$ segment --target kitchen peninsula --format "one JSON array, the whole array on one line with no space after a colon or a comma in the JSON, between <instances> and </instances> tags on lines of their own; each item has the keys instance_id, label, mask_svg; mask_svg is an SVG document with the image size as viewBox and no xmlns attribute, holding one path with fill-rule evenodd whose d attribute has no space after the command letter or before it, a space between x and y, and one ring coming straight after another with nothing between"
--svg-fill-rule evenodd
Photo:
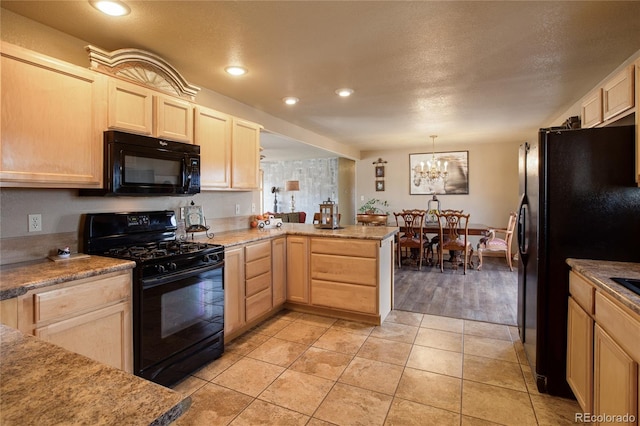
<instances>
[{"instance_id":1,"label":"kitchen peninsula","mask_svg":"<svg viewBox=\"0 0 640 426\"><path fill-rule=\"evenodd\" d=\"M215 234L213 242L225 246L225 340L229 341L284 307L293 310L380 325L393 307L393 282L394 278L393 257L394 236L398 231L398 227L349 225L338 229L323 229L311 224L284 223L281 228L267 229L245 229ZM212 242L202 235L198 238L196 233L196 240Z\"/></svg>"}]
</instances>

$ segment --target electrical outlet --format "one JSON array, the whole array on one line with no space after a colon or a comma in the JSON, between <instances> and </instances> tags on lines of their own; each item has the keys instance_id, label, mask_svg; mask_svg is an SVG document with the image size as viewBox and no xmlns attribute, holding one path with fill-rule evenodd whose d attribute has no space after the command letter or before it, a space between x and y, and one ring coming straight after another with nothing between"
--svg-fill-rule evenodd
<instances>
[{"instance_id":1,"label":"electrical outlet","mask_svg":"<svg viewBox=\"0 0 640 426\"><path fill-rule=\"evenodd\" d=\"M255 203L252 203L251 208L251 212L254 213L256 212L256 207Z\"/></svg>"},{"instance_id":2,"label":"electrical outlet","mask_svg":"<svg viewBox=\"0 0 640 426\"><path fill-rule=\"evenodd\" d=\"M238 215L240 214L240 204L236 204L235 207L235 214Z\"/></svg>"},{"instance_id":3,"label":"electrical outlet","mask_svg":"<svg viewBox=\"0 0 640 426\"><path fill-rule=\"evenodd\" d=\"M364 201L364 195L361 195L360 200L363 201Z\"/></svg>"},{"instance_id":4,"label":"electrical outlet","mask_svg":"<svg viewBox=\"0 0 640 426\"><path fill-rule=\"evenodd\" d=\"M41 214L29 214L28 217L28 232L33 232L42 231L42 218Z\"/></svg>"}]
</instances>

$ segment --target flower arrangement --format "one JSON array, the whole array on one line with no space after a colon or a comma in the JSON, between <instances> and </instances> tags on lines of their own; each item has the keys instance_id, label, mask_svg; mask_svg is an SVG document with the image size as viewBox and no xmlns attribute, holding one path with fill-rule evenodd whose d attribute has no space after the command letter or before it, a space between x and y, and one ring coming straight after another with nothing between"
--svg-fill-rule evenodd
<instances>
[{"instance_id":1,"label":"flower arrangement","mask_svg":"<svg viewBox=\"0 0 640 426\"><path fill-rule=\"evenodd\" d=\"M385 207L389 207L389 203L385 200L381 200L376 198L372 198L359 208L359 213L372 214L388 214L390 213L383 208Z\"/></svg>"}]
</instances>

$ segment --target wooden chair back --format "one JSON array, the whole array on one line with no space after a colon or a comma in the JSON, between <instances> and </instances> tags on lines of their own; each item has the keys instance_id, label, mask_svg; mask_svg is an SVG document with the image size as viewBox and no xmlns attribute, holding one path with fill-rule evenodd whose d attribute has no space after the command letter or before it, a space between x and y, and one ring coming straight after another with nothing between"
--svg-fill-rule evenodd
<instances>
[{"instance_id":1,"label":"wooden chair back","mask_svg":"<svg viewBox=\"0 0 640 426\"><path fill-rule=\"evenodd\" d=\"M441 270L443 270L443 255L444 251L455 251L464 253L464 273L466 274L467 265L469 258L471 249L471 245L469 241L468 227L470 214L464 214L460 211L443 210L442 212L436 212L439 224L439 235L438 248Z\"/></svg>"},{"instance_id":2,"label":"wooden chair back","mask_svg":"<svg viewBox=\"0 0 640 426\"><path fill-rule=\"evenodd\" d=\"M401 212L394 212L396 224L400 229L397 242L398 246L398 265L402 267L402 249L418 249L418 269L421 269L422 262L425 252L425 247L428 243L428 239L425 237L423 228L424 226L426 211L404 210Z\"/></svg>"}]
</instances>

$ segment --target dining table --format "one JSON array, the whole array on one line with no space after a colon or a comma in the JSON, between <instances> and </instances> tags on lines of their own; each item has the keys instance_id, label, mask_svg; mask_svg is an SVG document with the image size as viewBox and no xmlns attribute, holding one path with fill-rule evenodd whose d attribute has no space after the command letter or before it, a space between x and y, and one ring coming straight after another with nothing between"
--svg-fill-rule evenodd
<instances>
[{"instance_id":1,"label":"dining table","mask_svg":"<svg viewBox=\"0 0 640 426\"><path fill-rule=\"evenodd\" d=\"M488 232L492 228L484 224L474 223L468 223L468 235L473 236L485 236ZM423 232L429 234L438 234L440 229L438 222L423 222Z\"/></svg>"}]
</instances>

